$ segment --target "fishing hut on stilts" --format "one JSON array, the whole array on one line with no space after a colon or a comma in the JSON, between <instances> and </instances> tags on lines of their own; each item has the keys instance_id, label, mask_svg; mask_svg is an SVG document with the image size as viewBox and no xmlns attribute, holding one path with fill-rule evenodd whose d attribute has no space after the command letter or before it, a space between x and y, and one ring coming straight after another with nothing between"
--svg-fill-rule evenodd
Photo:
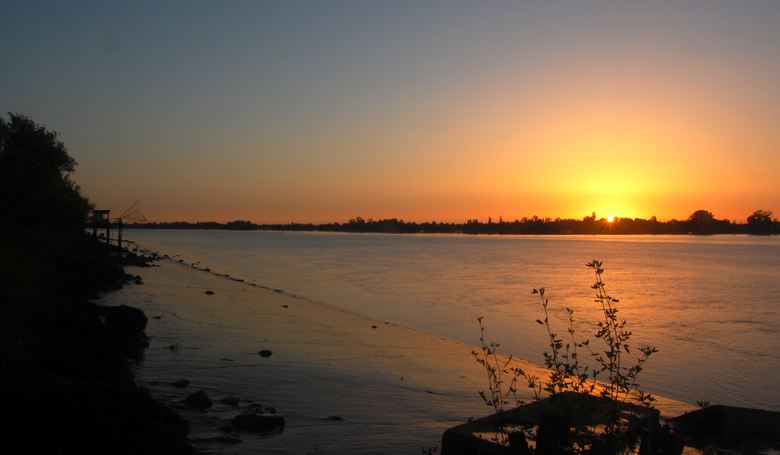
<instances>
[{"instance_id":1,"label":"fishing hut on stilts","mask_svg":"<svg viewBox=\"0 0 780 455\"><path fill-rule=\"evenodd\" d=\"M91 230L92 238L96 240L104 240L107 244L111 244L112 240L112 228L116 235L117 246L121 248L123 240L123 229L125 221L142 222L148 221L139 209L140 199L134 203L118 217L114 218L110 218L110 210L102 209L93 209L89 217L87 225Z\"/></svg>"}]
</instances>

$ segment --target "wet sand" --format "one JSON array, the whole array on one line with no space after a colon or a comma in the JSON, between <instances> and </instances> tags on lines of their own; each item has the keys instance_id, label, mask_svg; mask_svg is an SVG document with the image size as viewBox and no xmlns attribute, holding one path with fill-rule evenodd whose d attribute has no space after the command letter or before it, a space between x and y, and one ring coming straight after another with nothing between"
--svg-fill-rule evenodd
<instances>
[{"instance_id":1,"label":"wet sand","mask_svg":"<svg viewBox=\"0 0 780 455\"><path fill-rule=\"evenodd\" d=\"M159 267L127 270L143 276L144 285L131 286L103 297L104 305L126 304L143 309L150 319L147 331L152 343L135 371L136 380L152 390L153 395L173 405L191 424L191 435L197 449L215 453L418 453L421 449L439 445L442 431L473 416L480 417L490 412L476 393L487 388L487 378L470 353L474 347L249 283L167 259L159 262ZM281 434L265 435L240 432L241 443L208 442L204 439L222 436L221 428L252 401L273 407L286 419L286 427ZM204 389L215 405L204 412L190 410L178 405L189 393ZM688 404L657 397L663 415L672 416L694 408ZM542 367L517 359L516 365L537 376L545 375ZM219 403L227 395L241 398L238 406ZM191 382L187 388L177 388L168 384L183 378ZM258 356L259 350L271 350L271 357ZM491 317L487 314L488 338Z\"/></svg>"}]
</instances>

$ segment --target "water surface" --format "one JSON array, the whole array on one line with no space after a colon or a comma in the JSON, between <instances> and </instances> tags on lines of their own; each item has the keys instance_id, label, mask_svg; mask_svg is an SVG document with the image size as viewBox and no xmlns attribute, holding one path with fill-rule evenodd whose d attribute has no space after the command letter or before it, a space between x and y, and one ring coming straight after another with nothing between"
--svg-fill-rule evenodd
<instances>
[{"instance_id":1,"label":"water surface","mask_svg":"<svg viewBox=\"0 0 780 455\"><path fill-rule=\"evenodd\" d=\"M611 294L620 299L621 314L628 320L637 344L651 344L660 349L644 370L641 385L653 392L691 403L699 401L780 410L780 338L778 334L780 295L780 239L773 237L721 236L700 237L682 236L488 236L295 233L251 231L129 230L126 237L139 243L263 285L448 338L474 344L478 342L477 316L484 316L489 338L500 342L504 352L539 362L546 343L541 327L534 322L542 312L537 299L530 292L533 287L546 287L550 299L554 324L565 333L565 307L574 308L579 332L590 339L598 312L590 287L595 277L584 265L593 258L603 259L606 269L605 280Z\"/></svg>"}]
</instances>

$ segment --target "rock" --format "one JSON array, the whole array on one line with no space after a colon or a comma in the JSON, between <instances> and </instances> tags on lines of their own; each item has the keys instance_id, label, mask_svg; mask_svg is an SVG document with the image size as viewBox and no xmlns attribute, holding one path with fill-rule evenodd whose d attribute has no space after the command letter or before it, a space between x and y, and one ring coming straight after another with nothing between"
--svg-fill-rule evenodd
<instances>
[{"instance_id":1,"label":"rock","mask_svg":"<svg viewBox=\"0 0 780 455\"><path fill-rule=\"evenodd\" d=\"M152 317L156 320L161 320L161 316L157 315L157 316Z\"/></svg>"},{"instance_id":2,"label":"rock","mask_svg":"<svg viewBox=\"0 0 780 455\"><path fill-rule=\"evenodd\" d=\"M247 412L251 411L255 413L263 414L265 413L276 414L276 408L271 406L267 408L260 403L254 402L247 406Z\"/></svg>"},{"instance_id":3,"label":"rock","mask_svg":"<svg viewBox=\"0 0 780 455\"><path fill-rule=\"evenodd\" d=\"M144 331L148 321L142 310L136 308L124 305L119 306L105 307L104 311L105 317L105 325L110 331L126 333L136 333Z\"/></svg>"},{"instance_id":4,"label":"rock","mask_svg":"<svg viewBox=\"0 0 780 455\"><path fill-rule=\"evenodd\" d=\"M326 418L326 420L335 421L344 421L344 418L343 418L339 416L334 415Z\"/></svg>"},{"instance_id":5,"label":"rock","mask_svg":"<svg viewBox=\"0 0 780 455\"><path fill-rule=\"evenodd\" d=\"M286 308L290 307L286 304L281 305L282 308Z\"/></svg>"},{"instance_id":6,"label":"rock","mask_svg":"<svg viewBox=\"0 0 780 455\"><path fill-rule=\"evenodd\" d=\"M377 326L376 325L372 325L371 328L373 329L377 329Z\"/></svg>"},{"instance_id":7,"label":"rock","mask_svg":"<svg viewBox=\"0 0 780 455\"><path fill-rule=\"evenodd\" d=\"M780 446L780 412L720 405L713 405L669 419L668 424L685 440L686 446L691 446L702 450L715 449L714 453L724 453L728 450L740 453L769 453L769 449L775 449Z\"/></svg>"},{"instance_id":8,"label":"rock","mask_svg":"<svg viewBox=\"0 0 780 455\"><path fill-rule=\"evenodd\" d=\"M212 406L212 402L204 391L201 390L189 395L184 401L184 404L188 407L193 409L204 410L209 408Z\"/></svg>"},{"instance_id":9,"label":"rock","mask_svg":"<svg viewBox=\"0 0 780 455\"><path fill-rule=\"evenodd\" d=\"M258 352L258 355L262 357L269 357L272 355L272 351L270 350L262 350Z\"/></svg>"},{"instance_id":10,"label":"rock","mask_svg":"<svg viewBox=\"0 0 780 455\"><path fill-rule=\"evenodd\" d=\"M178 388L186 388L190 385L190 381L186 379L182 379L170 383L170 385L171 385Z\"/></svg>"},{"instance_id":11,"label":"rock","mask_svg":"<svg viewBox=\"0 0 780 455\"><path fill-rule=\"evenodd\" d=\"M134 281L136 285L144 284L141 276L137 275L134 277Z\"/></svg>"},{"instance_id":12,"label":"rock","mask_svg":"<svg viewBox=\"0 0 780 455\"><path fill-rule=\"evenodd\" d=\"M209 295L213 295L215 294L214 291L210 290L206 290L204 293L204 294Z\"/></svg>"},{"instance_id":13,"label":"rock","mask_svg":"<svg viewBox=\"0 0 780 455\"><path fill-rule=\"evenodd\" d=\"M148 321L143 312L139 309L124 305L99 308L103 316L104 325L107 333L107 339L110 343L114 343L116 347L126 357L139 360L143 357L143 351L149 344L149 340L144 331Z\"/></svg>"},{"instance_id":14,"label":"rock","mask_svg":"<svg viewBox=\"0 0 780 455\"><path fill-rule=\"evenodd\" d=\"M221 403L229 405L236 406L239 404L239 398L237 397L227 396L229 397L223 397L220 401Z\"/></svg>"},{"instance_id":15,"label":"rock","mask_svg":"<svg viewBox=\"0 0 780 455\"><path fill-rule=\"evenodd\" d=\"M276 432L281 432L285 425L285 421L283 417L275 415L268 415L262 414L262 411L256 408L248 410L232 419L231 424L236 428L243 430L263 433Z\"/></svg>"}]
</instances>

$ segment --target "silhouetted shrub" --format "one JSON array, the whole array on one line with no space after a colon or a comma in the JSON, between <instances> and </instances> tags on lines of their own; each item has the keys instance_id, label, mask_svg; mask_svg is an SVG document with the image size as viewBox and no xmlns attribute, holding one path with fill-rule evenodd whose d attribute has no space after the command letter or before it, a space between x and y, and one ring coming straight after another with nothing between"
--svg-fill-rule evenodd
<instances>
[{"instance_id":1,"label":"silhouetted shrub","mask_svg":"<svg viewBox=\"0 0 780 455\"><path fill-rule=\"evenodd\" d=\"M578 341L574 325L574 310L566 308L568 318L567 337L560 337L551 325L548 310L549 304L544 288L533 289L532 293L540 297L544 318L535 321L545 327L550 350L543 352L544 365L550 372L545 380L512 366L512 355L504 359L497 354L498 343L485 341L483 318L479 317L481 351L471 351L477 362L485 369L489 383L488 390L478 392L484 402L493 408L497 430L494 442L505 445L508 440L502 416L505 406L523 404L517 397L517 385L523 378L537 401L545 394L556 398L573 392L577 394L594 394L602 397L612 410L603 428L596 429L589 422L593 409L577 405L577 400L564 400L561 409L565 412L559 417L565 421L566 438L555 437L559 442L565 440L568 446L565 453L621 453L632 448L636 440L635 422L619 411L622 404L632 402L649 408L655 398L641 389L637 380L648 358L658 350L648 345L633 346L630 342L632 333L627 327L627 321L619 319L619 300L608 294L603 278L604 269L601 261L593 260L586 265L595 272L595 281L590 288L595 291L594 302L600 305L602 318L596 323L595 338L603 342L603 348L594 348L588 339ZM525 428L526 437L538 440L545 435ZM589 366L579 358L584 349L595 364Z\"/></svg>"}]
</instances>

